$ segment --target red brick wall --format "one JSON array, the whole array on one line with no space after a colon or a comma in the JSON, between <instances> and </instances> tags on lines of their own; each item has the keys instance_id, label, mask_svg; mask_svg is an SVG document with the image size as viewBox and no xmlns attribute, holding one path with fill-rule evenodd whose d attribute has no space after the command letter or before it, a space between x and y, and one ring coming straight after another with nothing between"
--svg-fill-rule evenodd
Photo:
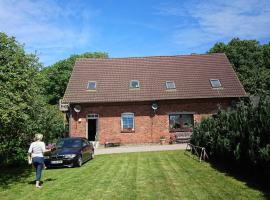
<instances>
[{"instance_id":1,"label":"red brick wall","mask_svg":"<svg viewBox=\"0 0 270 200\"><path fill-rule=\"evenodd\" d=\"M200 122L203 117L206 117L217 111L217 104L221 104L222 108L227 108L232 100L230 99L199 99L195 100L182 100L160 101L158 102L159 108L154 116L151 106L152 102L135 103L101 104L81 104L83 110L77 115L74 111L70 120L70 135L73 136L87 137L87 115L91 113L99 114L98 124L99 144L104 144L106 139L117 138L124 144L157 143L158 143L161 135L165 136L168 143L170 135L169 128L169 113L178 112L194 112L194 119L195 123ZM121 132L121 114L125 112L130 112L134 113L134 121L135 131L131 133L125 133Z\"/></svg>"}]
</instances>

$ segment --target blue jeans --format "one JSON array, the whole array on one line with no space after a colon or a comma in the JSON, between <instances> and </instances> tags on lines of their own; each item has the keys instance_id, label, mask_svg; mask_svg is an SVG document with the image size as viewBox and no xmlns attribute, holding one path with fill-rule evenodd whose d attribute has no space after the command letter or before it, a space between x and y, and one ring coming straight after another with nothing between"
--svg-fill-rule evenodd
<instances>
[{"instance_id":1,"label":"blue jeans","mask_svg":"<svg viewBox=\"0 0 270 200\"><path fill-rule=\"evenodd\" d=\"M44 163L44 158L42 157L33 157L32 159L34 167L35 165L36 171L36 181L40 181L41 177L42 170Z\"/></svg>"}]
</instances>

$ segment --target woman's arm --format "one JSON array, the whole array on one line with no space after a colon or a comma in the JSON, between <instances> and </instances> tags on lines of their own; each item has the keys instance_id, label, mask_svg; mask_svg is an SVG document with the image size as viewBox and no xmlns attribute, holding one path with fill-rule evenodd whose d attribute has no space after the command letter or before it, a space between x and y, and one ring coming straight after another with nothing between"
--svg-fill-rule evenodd
<instances>
[{"instance_id":1,"label":"woman's arm","mask_svg":"<svg viewBox=\"0 0 270 200\"><path fill-rule=\"evenodd\" d=\"M28 160L28 164L31 165L32 164L32 160L31 155L29 152L27 156Z\"/></svg>"},{"instance_id":2,"label":"woman's arm","mask_svg":"<svg viewBox=\"0 0 270 200\"><path fill-rule=\"evenodd\" d=\"M33 150L33 144L32 142L29 148L28 153L29 154L31 154Z\"/></svg>"},{"instance_id":3,"label":"woman's arm","mask_svg":"<svg viewBox=\"0 0 270 200\"><path fill-rule=\"evenodd\" d=\"M46 149L45 143L43 141L42 149L43 153L50 152L52 150L50 149Z\"/></svg>"},{"instance_id":4,"label":"woman's arm","mask_svg":"<svg viewBox=\"0 0 270 200\"><path fill-rule=\"evenodd\" d=\"M29 165L32 164L32 159L31 154L33 150L33 144L32 142L29 148L27 157L28 159L28 163Z\"/></svg>"}]
</instances>

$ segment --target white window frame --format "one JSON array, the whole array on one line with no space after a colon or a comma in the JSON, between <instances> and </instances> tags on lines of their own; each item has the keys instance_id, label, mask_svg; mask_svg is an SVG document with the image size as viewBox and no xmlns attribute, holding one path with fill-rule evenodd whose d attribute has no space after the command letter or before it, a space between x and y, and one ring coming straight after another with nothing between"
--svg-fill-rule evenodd
<instances>
[{"instance_id":1,"label":"white window frame","mask_svg":"<svg viewBox=\"0 0 270 200\"><path fill-rule=\"evenodd\" d=\"M167 88L165 89L170 90L176 89L176 86L174 81L166 81L166 85L165 83L166 87ZM172 88L168 87L169 82L170 83L172 83L174 87Z\"/></svg>"},{"instance_id":2,"label":"white window frame","mask_svg":"<svg viewBox=\"0 0 270 200\"><path fill-rule=\"evenodd\" d=\"M138 80L131 80L130 83L129 87L131 88L129 89L139 89L140 87L140 81ZM137 82L138 83L138 87L132 87L132 82Z\"/></svg>"},{"instance_id":3,"label":"white window frame","mask_svg":"<svg viewBox=\"0 0 270 200\"><path fill-rule=\"evenodd\" d=\"M126 115L133 115L133 126L132 131L136 130L135 129L135 117L134 113L130 112L124 112L126 113L122 113L121 116L121 130L124 130L123 123L123 116Z\"/></svg>"},{"instance_id":4,"label":"white window frame","mask_svg":"<svg viewBox=\"0 0 270 200\"><path fill-rule=\"evenodd\" d=\"M222 88L222 85L220 80L218 79L210 79L210 83L213 89L214 88ZM220 86L215 86L213 83L213 81L218 81L219 85Z\"/></svg>"},{"instance_id":5,"label":"white window frame","mask_svg":"<svg viewBox=\"0 0 270 200\"><path fill-rule=\"evenodd\" d=\"M97 86L97 82L95 81L88 81L87 86L87 90L94 91L96 90ZM92 82L93 83L95 84L95 88L89 88L89 86Z\"/></svg>"}]
</instances>

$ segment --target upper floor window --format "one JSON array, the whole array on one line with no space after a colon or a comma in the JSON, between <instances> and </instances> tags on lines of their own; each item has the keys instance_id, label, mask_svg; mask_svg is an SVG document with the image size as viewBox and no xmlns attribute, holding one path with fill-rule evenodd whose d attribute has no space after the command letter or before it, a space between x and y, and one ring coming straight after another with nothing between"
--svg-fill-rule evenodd
<instances>
[{"instance_id":1,"label":"upper floor window","mask_svg":"<svg viewBox=\"0 0 270 200\"><path fill-rule=\"evenodd\" d=\"M175 89L176 88L175 83L174 81L166 81L166 89Z\"/></svg>"},{"instance_id":2,"label":"upper floor window","mask_svg":"<svg viewBox=\"0 0 270 200\"><path fill-rule=\"evenodd\" d=\"M221 86L220 80L218 79L210 79L210 81L212 88L220 88Z\"/></svg>"},{"instance_id":3,"label":"upper floor window","mask_svg":"<svg viewBox=\"0 0 270 200\"><path fill-rule=\"evenodd\" d=\"M130 131L134 130L134 113L122 113L121 118L121 127L123 131Z\"/></svg>"},{"instance_id":4,"label":"upper floor window","mask_svg":"<svg viewBox=\"0 0 270 200\"><path fill-rule=\"evenodd\" d=\"M193 127L194 123L194 119L193 114L170 114L169 117L169 127L171 131L191 131Z\"/></svg>"},{"instance_id":5,"label":"upper floor window","mask_svg":"<svg viewBox=\"0 0 270 200\"><path fill-rule=\"evenodd\" d=\"M96 81L89 81L87 85L87 89L90 90L96 90Z\"/></svg>"},{"instance_id":6,"label":"upper floor window","mask_svg":"<svg viewBox=\"0 0 270 200\"><path fill-rule=\"evenodd\" d=\"M130 88L134 89L139 88L140 88L140 82L137 80L131 80L130 83Z\"/></svg>"}]
</instances>

